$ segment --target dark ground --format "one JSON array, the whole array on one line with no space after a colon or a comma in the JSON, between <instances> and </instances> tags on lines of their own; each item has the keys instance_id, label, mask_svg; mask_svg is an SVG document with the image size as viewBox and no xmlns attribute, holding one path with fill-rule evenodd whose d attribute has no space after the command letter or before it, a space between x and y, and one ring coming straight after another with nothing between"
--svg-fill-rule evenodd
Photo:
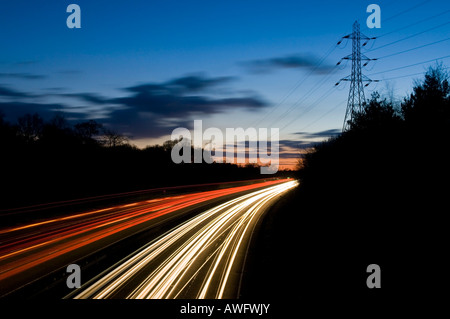
<instances>
[{"instance_id":1,"label":"dark ground","mask_svg":"<svg viewBox=\"0 0 450 319\"><path fill-rule=\"evenodd\" d=\"M383 208L383 202L373 202L360 210L346 209L336 204L337 197L317 202L318 197L307 197L303 189L298 189L281 198L265 216L253 243L252 256L246 269L248 276L241 291L243 299L272 301L287 315L297 313L295 309L302 307L308 308L313 305L329 307L333 305L345 306L349 303L352 309L361 306L366 309L406 305L409 310L428 301L438 302L446 296L441 293L444 287L449 264L446 260L446 243L442 242L444 234L439 232L443 225L435 225L431 217L433 211L424 211L425 207L418 207L413 211L397 212L392 210L392 206ZM381 269L381 289L369 289L366 284L366 279L370 275L366 270L369 264L378 264ZM430 204L428 210L439 209ZM411 217L404 219L406 213Z\"/></svg>"}]
</instances>

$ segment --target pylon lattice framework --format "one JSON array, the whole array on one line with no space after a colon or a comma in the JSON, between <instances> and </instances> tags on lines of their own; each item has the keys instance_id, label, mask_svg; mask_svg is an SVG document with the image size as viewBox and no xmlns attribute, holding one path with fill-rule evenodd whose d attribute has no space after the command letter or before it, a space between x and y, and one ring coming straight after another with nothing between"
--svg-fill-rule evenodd
<instances>
[{"instance_id":1,"label":"pylon lattice framework","mask_svg":"<svg viewBox=\"0 0 450 319\"><path fill-rule=\"evenodd\" d=\"M365 41L362 46L365 46L369 40L375 39L366 36L360 32L360 26L357 20L353 25L353 32L342 39L352 39L352 54L341 59L337 65L338 65L344 60L352 60L352 70L351 75L341 79L335 84L337 85L342 81L350 81L350 86L346 112L345 115L343 127L343 131L349 130L349 123L357 112L361 112L365 103L364 86L368 86L370 82L378 82L378 80L372 80L362 74L362 61L366 61L363 66L365 66L371 61L377 59L370 59L361 53L361 40ZM363 85L363 82L368 82L367 84ZM338 45L343 41L341 40Z\"/></svg>"}]
</instances>

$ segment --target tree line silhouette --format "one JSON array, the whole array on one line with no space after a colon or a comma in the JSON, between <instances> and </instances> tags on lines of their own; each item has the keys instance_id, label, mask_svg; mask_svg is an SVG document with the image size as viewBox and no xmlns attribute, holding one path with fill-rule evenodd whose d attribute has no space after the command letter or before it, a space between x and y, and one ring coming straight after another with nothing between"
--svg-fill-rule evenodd
<instances>
[{"instance_id":1,"label":"tree line silhouette","mask_svg":"<svg viewBox=\"0 0 450 319\"><path fill-rule=\"evenodd\" d=\"M2 148L2 200L0 206L5 208L26 206L31 204L93 196L159 187L262 178L259 167L252 165L240 166L228 163L174 164L171 158L171 150L177 141L167 141L160 145L153 145L140 149L130 143L126 136L110 129L93 120L72 124L61 114L57 114L47 122L38 114L27 114L19 118L16 123L7 122L0 111L0 144Z\"/></svg>"},{"instance_id":2,"label":"tree line silhouette","mask_svg":"<svg viewBox=\"0 0 450 319\"><path fill-rule=\"evenodd\" d=\"M341 199L343 209L352 208L357 200L363 203L378 197L378 205L395 204L404 195L402 205L415 200L428 207L443 196L446 192L445 181L448 171L448 147L450 139L450 89L447 75L441 65L428 70L422 82L416 81L413 92L399 103L382 98L378 92L373 93L361 112L357 112L349 122L349 129L341 134L315 146L313 150L307 153L302 160L299 173L305 191L312 194L325 194ZM426 198L414 196L426 193Z\"/></svg>"},{"instance_id":3,"label":"tree line silhouette","mask_svg":"<svg viewBox=\"0 0 450 319\"><path fill-rule=\"evenodd\" d=\"M383 292L403 294L424 293L423 289L434 289L441 281L449 264L445 259L448 228L446 221L449 189L450 103L449 77L442 65L429 68L422 81L416 80L411 93L398 103L375 92L360 111L354 114L347 131L318 144L301 159L298 174L301 184L292 208L297 206L296 225L303 225L304 232L300 237L306 245L303 252L308 256L304 271L317 274L310 286L323 291L343 291L350 286L351 292L367 292L365 281L367 277L366 267L374 262L381 266L388 289Z\"/></svg>"}]
</instances>

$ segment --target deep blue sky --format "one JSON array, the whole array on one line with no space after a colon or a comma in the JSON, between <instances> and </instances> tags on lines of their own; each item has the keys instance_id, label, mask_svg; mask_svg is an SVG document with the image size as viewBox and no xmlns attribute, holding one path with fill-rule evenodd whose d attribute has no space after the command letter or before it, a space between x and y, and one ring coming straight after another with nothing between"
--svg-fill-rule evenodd
<instances>
[{"instance_id":1,"label":"deep blue sky","mask_svg":"<svg viewBox=\"0 0 450 319\"><path fill-rule=\"evenodd\" d=\"M429 0L369 1L333 1L199 0L171 1L58 0L32 1L17 0L0 2L0 43L0 108L12 120L22 112L36 111L48 116L55 110L63 111L70 120L94 118L132 136L139 145L167 139L174 127L192 124L193 119L204 119L204 127L280 127L282 140L298 140L324 135L324 131L342 128L349 83L343 83L331 91L337 81L351 72L350 63L330 75L331 68L343 57L351 54L351 42L335 47L338 40L351 32L353 21L360 20L362 32L368 36L382 36L362 52L373 59L448 38L450 33L450 5L448 1ZM367 66L363 73L374 79L385 79L423 72L431 62L384 73L383 71L449 55L450 40L385 58ZM385 92L391 87L398 99L411 91L413 80L422 76L414 75L373 84L366 88L366 98L374 90ZM366 7L373 2L381 6L381 29L368 29L366 25ZM81 7L81 29L68 29L66 7L74 2ZM382 46L409 36L406 40L377 49ZM328 53L326 59L315 69L317 62ZM432 27L436 29L416 35Z\"/></svg>"}]
</instances>

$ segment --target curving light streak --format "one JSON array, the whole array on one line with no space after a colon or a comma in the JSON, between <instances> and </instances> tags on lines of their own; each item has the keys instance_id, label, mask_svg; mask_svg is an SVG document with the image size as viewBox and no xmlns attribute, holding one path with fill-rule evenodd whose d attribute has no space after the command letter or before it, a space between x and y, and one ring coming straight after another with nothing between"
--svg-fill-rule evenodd
<instances>
[{"instance_id":1,"label":"curving light streak","mask_svg":"<svg viewBox=\"0 0 450 319\"><path fill-rule=\"evenodd\" d=\"M122 261L109 269L103 277L99 276L82 287L83 291L74 297L78 299L87 298L112 298L119 297L143 299L152 298L158 299L173 298L228 298L236 296L236 286L239 281L245 255L253 229L265 206L278 195L298 185L297 181L290 181L244 195L201 213L166 233L143 248L127 260Z\"/></svg>"},{"instance_id":2,"label":"curving light streak","mask_svg":"<svg viewBox=\"0 0 450 319\"><path fill-rule=\"evenodd\" d=\"M17 286L25 272L46 274L50 269L64 266L61 261L56 263L57 257L65 255L68 261L72 255L75 260L93 249L93 244L100 241L104 245L118 241L128 234L140 231L149 223L158 218L197 204L225 196L278 184L284 180L257 183L248 185L168 197L121 205L44 220L33 223L0 229L0 287L2 287L2 281L7 279L11 282L17 282Z\"/></svg>"}]
</instances>

